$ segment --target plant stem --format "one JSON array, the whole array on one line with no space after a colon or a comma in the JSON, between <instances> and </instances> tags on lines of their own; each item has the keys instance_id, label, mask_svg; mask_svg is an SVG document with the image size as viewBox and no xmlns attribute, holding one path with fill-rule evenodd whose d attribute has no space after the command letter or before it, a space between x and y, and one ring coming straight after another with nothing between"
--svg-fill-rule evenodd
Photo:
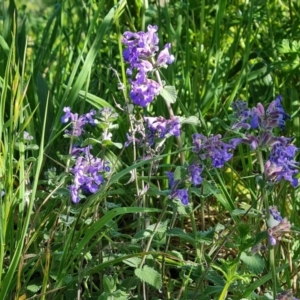
<instances>
[{"instance_id":1,"label":"plant stem","mask_svg":"<svg viewBox=\"0 0 300 300\"><path fill-rule=\"evenodd\" d=\"M277 291L276 287L277 283L276 272L275 267L276 269L275 262L275 255L274 246L272 246L269 241L268 243L269 253L269 258L270 266L272 277L273 300L276 300L276 295ZM268 194L267 194L265 189L262 189L262 200L265 206L265 209L267 220L270 218L269 203L268 198ZM262 152L261 151L257 151L258 158L260 166L261 172L263 175L264 173L264 165L263 161Z\"/></svg>"}]
</instances>

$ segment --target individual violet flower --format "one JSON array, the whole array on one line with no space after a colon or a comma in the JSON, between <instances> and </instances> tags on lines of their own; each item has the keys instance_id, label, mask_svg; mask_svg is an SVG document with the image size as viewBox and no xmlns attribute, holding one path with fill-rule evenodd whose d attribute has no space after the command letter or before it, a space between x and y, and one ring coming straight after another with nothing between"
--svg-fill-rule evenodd
<instances>
[{"instance_id":1,"label":"individual violet flower","mask_svg":"<svg viewBox=\"0 0 300 300\"><path fill-rule=\"evenodd\" d=\"M181 201L182 203L182 204L186 205L189 203L189 199L188 190L186 189L177 189L177 188L179 181L174 179L174 173L172 172L165 172L166 176L167 175L169 182L169 187L171 190L171 194L170 192L169 198L173 199L177 199Z\"/></svg>"},{"instance_id":2,"label":"individual violet flower","mask_svg":"<svg viewBox=\"0 0 300 300\"><path fill-rule=\"evenodd\" d=\"M171 44L169 43L167 44L166 44L164 49L160 52L157 58L156 65L158 67L162 67L167 68L167 65L172 64L174 62L175 58L173 55L170 55L169 50L171 48Z\"/></svg>"},{"instance_id":3,"label":"individual violet flower","mask_svg":"<svg viewBox=\"0 0 300 300\"><path fill-rule=\"evenodd\" d=\"M221 140L221 135L212 135L208 138L201 134L196 133L192 135L193 141L193 146L192 151L198 154L200 160L211 159L213 167L218 168L223 167L226 162L231 159L232 155L229 151L234 149L234 145L229 142L229 145Z\"/></svg>"},{"instance_id":4,"label":"individual violet flower","mask_svg":"<svg viewBox=\"0 0 300 300\"><path fill-rule=\"evenodd\" d=\"M290 231L291 225L289 221L285 218L283 218L277 225L273 226L270 228L268 228L268 232L270 245L274 246L278 242L276 241L281 239L281 238L285 233Z\"/></svg>"}]
</instances>

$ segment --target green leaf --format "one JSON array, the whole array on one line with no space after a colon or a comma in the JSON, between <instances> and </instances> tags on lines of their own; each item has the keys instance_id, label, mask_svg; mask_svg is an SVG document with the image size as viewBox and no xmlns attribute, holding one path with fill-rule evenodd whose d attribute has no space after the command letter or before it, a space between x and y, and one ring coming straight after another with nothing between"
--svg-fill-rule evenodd
<instances>
[{"instance_id":1,"label":"green leaf","mask_svg":"<svg viewBox=\"0 0 300 300\"><path fill-rule=\"evenodd\" d=\"M130 258L123 260L124 263L132 267L136 268L140 265L141 261L141 258L137 257L134 257Z\"/></svg>"},{"instance_id":2,"label":"green leaf","mask_svg":"<svg viewBox=\"0 0 300 300\"><path fill-rule=\"evenodd\" d=\"M192 244L196 243L195 242L195 239L191 236L185 232L180 228L173 228L167 231L167 235L170 236L178 237Z\"/></svg>"},{"instance_id":3,"label":"green leaf","mask_svg":"<svg viewBox=\"0 0 300 300\"><path fill-rule=\"evenodd\" d=\"M166 86L160 91L160 95L169 103L175 103L177 98L177 94L176 90L174 86Z\"/></svg>"},{"instance_id":4,"label":"green leaf","mask_svg":"<svg viewBox=\"0 0 300 300\"><path fill-rule=\"evenodd\" d=\"M252 272L257 275L261 273L263 270L265 266L265 264L264 260L257 255L252 256L248 256L245 252L242 252L241 257L240 256L241 261L245 263L251 272Z\"/></svg>"},{"instance_id":5,"label":"green leaf","mask_svg":"<svg viewBox=\"0 0 300 300\"><path fill-rule=\"evenodd\" d=\"M132 243L134 243L138 242L138 241L148 237L152 234L153 234L154 229L156 225L156 223L149 226L144 230L142 230L136 233L132 239ZM160 223L156 229L155 233L162 233L166 232L167 228L168 220L165 221Z\"/></svg>"},{"instance_id":6,"label":"green leaf","mask_svg":"<svg viewBox=\"0 0 300 300\"><path fill-rule=\"evenodd\" d=\"M147 266L145 266L142 268L135 269L135 274L140 280L145 282L156 288L156 289L160 289L162 286L162 281L161 274L152 268Z\"/></svg>"},{"instance_id":7,"label":"green leaf","mask_svg":"<svg viewBox=\"0 0 300 300\"><path fill-rule=\"evenodd\" d=\"M111 277L113 276L104 275L103 279L103 283L104 291L108 293L111 293L115 291L116 289L116 282L115 278Z\"/></svg>"},{"instance_id":8,"label":"green leaf","mask_svg":"<svg viewBox=\"0 0 300 300\"><path fill-rule=\"evenodd\" d=\"M194 126L200 125L200 120L195 116L190 116L186 118L184 118L181 120L180 121L181 124L185 124L196 125Z\"/></svg>"}]
</instances>

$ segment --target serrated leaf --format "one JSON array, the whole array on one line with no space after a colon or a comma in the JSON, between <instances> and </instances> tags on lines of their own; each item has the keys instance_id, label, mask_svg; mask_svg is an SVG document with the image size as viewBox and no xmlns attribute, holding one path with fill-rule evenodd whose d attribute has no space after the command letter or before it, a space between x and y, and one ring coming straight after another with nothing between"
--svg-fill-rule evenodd
<instances>
[{"instance_id":1,"label":"serrated leaf","mask_svg":"<svg viewBox=\"0 0 300 300\"><path fill-rule=\"evenodd\" d=\"M161 274L152 268L147 266L142 267L144 268L139 268L135 269L135 274L140 280L149 284L155 288L157 289L161 289L162 285L162 281Z\"/></svg>"},{"instance_id":2,"label":"serrated leaf","mask_svg":"<svg viewBox=\"0 0 300 300\"><path fill-rule=\"evenodd\" d=\"M178 237L190 243L194 244L195 242L195 241L194 237L191 236L185 232L180 228L173 228L167 231L167 235L170 236Z\"/></svg>"},{"instance_id":3,"label":"serrated leaf","mask_svg":"<svg viewBox=\"0 0 300 300\"><path fill-rule=\"evenodd\" d=\"M200 120L195 116L189 116L189 117L184 119L179 123L184 124L199 125L200 125Z\"/></svg>"},{"instance_id":4,"label":"serrated leaf","mask_svg":"<svg viewBox=\"0 0 300 300\"><path fill-rule=\"evenodd\" d=\"M261 273L263 270L265 266L264 260L257 255L252 256L248 256L246 253L242 252L241 257L240 256L241 261L245 263L248 267L250 271L257 275Z\"/></svg>"},{"instance_id":5,"label":"serrated leaf","mask_svg":"<svg viewBox=\"0 0 300 300\"><path fill-rule=\"evenodd\" d=\"M136 233L132 239L132 243L136 243L138 241L148 237L152 235L150 234L153 234L153 231L156 226L156 223L149 226L144 230L142 230ZM162 233L166 232L167 228L167 227L169 220L167 220L165 221L160 223L156 229L155 233Z\"/></svg>"},{"instance_id":6,"label":"serrated leaf","mask_svg":"<svg viewBox=\"0 0 300 300\"><path fill-rule=\"evenodd\" d=\"M179 180L183 180L185 178L186 174L185 170L180 166L177 166L174 172L174 179L175 181Z\"/></svg>"},{"instance_id":7,"label":"serrated leaf","mask_svg":"<svg viewBox=\"0 0 300 300\"><path fill-rule=\"evenodd\" d=\"M112 276L104 275L103 279L103 283L104 291L108 293L111 293L115 291L116 289L116 282L115 280Z\"/></svg>"},{"instance_id":8,"label":"serrated leaf","mask_svg":"<svg viewBox=\"0 0 300 300\"><path fill-rule=\"evenodd\" d=\"M141 258L137 257L134 257L130 258L123 260L124 263L132 267L136 268L140 265L141 261Z\"/></svg>"},{"instance_id":9,"label":"serrated leaf","mask_svg":"<svg viewBox=\"0 0 300 300\"><path fill-rule=\"evenodd\" d=\"M160 94L168 103L175 103L177 98L177 94L176 90L174 86L165 86L161 89Z\"/></svg>"}]
</instances>

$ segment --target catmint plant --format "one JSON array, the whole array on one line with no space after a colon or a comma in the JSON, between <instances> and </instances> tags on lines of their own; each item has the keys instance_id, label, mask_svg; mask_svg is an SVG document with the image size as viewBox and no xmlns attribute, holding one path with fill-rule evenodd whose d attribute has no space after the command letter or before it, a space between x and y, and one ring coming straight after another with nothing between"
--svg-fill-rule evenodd
<instances>
[{"instance_id":1,"label":"catmint plant","mask_svg":"<svg viewBox=\"0 0 300 300\"><path fill-rule=\"evenodd\" d=\"M105 181L106 174L110 172L110 163L98 157L96 157L91 153L92 145L83 146L71 144L70 154L72 160L68 160L68 163L73 162L73 165L68 170L73 176L72 184L69 187L71 199L74 203L78 203L83 197L96 193ZM118 115L110 108L105 108L101 109L97 112L94 110L80 116L76 113L72 113L70 107L66 107L62 110L66 113L61 119L62 123L71 123L71 130L66 130L67 137L76 138L81 137L82 139L85 131L85 127L89 124L102 129L101 140L98 141L93 139L94 143L96 141L104 147L114 145L118 147L118 143L114 143L111 141L112 135L111 130L118 128L112 123L117 119ZM89 140L82 142L86 145Z\"/></svg>"},{"instance_id":2,"label":"catmint plant","mask_svg":"<svg viewBox=\"0 0 300 300\"><path fill-rule=\"evenodd\" d=\"M75 160L75 164L70 170L74 177L73 182L70 186L71 198L74 203L78 203L80 200L80 195L88 195L96 193L104 182L104 174L110 171L109 162L103 160L99 158L93 156L90 152L92 148L91 145L83 148L78 147L74 147L72 152L72 156Z\"/></svg>"},{"instance_id":3,"label":"catmint plant","mask_svg":"<svg viewBox=\"0 0 300 300\"><path fill-rule=\"evenodd\" d=\"M269 241L272 246L276 245L277 240L280 240L281 236L290 231L291 225L289 221L285 218L282 218L276 206L273 206L269 208L270 215L268 221L267 219L268 228L269 226L268 231Z\"/></svg>"},{"instance_id":4,"label":"catmint plant","mask_svg":"<svg viewBox=\"0 0 300 300\"><path fill-rule=\"evenodd\" d=\"M286 114L281 104L282 98L283 97L279 96L273 101L272 101L266 110L261 103L252 109L248 108L246 103L242 101L236 101L232 103L234 123L231 128L236 131L243 129L245 132L242 137L232 139L232 144L237 145L243 143L249 145L251 150L260 151L269 151L270 153L264 164L264 175L269 183L275 183L284 179L290 182L294 188L298 185L298 179L295 177L298 173L298 164L295 160L295 156L299 149L291 144L292 139L284 136L277 137L274 131L275 129L284 130L286 120L290 119L290 115Z\"/></svg>"},{"instance_id":5,"label":"catmint plant","mask_svg":"<svg viewBox=\"0 0 300 300\"><path fill-rule=\"evenodd\" d=\"M157 95L159 95L163 87L161 83L151 78L151 73L160 68L165 68L175 60L174 56L169 53L171 47L170 43L166 44L163 50L159 52L159 46L158 48L159 39L156 33L159 27L150 25L147 28L147 32L138 32L136 33L128 31L124 32L122 42L127 47L123 52L123 58L129 65L126 72L130 79L129 82L131 86L130 96L134 104L143 107L145 107L151 103ZM158 53L157 60L154 59Z\"/></svg>"},{"instance_id":6,"label":"catmint plant","mask_svg":"<svg viewBox=\"0 0 300 300\"><path fill-rule=\"evenodd\" d=\"M93 120L93 116L96 114L96 110L92 110L88 113L80 116L76 113L72 113L70 107L66 107L62 110L65 112L65 115L61 117L61 121L62 123L66 123L70 122L71 124L71 130L65 130L65 133L73 137L77 137L81 136L84 132L84 127L86 124L90 124L94 125L96 124L94 118Z\"/></svg>"}]
</instances>

